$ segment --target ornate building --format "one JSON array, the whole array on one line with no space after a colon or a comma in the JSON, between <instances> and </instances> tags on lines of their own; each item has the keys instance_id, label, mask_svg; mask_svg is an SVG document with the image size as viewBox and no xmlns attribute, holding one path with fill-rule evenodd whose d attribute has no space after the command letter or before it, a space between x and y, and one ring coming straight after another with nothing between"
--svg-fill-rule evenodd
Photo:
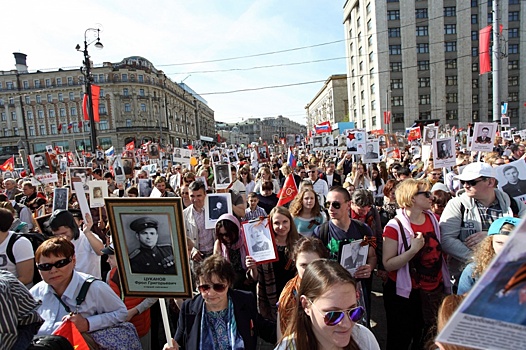
<instances>
[{"instance_id":1,"label":"ornate building","mask_svg":"<svg viewBox=\"0 0 526 350\"><path fill-rule=\"evenodd\" d=\"M133 140L137 145L151 140L165 144L169 143L177 147L199 140L212 141L215 133L214 111L208 106L206 101L186 85L173 82L161 70L157 70L147 59L133 55L117 63L106 62L92 68L93 84L100 86L99 112L100 122L96 123L98 144L105 149L114 146L117 152L126 144ZM43 152L46 145L61 146L66 150L90 149L90 124L83 119L82 106L84 91L84 77L79 70L64 70L28 72L25 63L25 55L16 53L17 70L0 71L0 132L3 149L28 148L30 153Z\"/></svg>"}]
</instances>

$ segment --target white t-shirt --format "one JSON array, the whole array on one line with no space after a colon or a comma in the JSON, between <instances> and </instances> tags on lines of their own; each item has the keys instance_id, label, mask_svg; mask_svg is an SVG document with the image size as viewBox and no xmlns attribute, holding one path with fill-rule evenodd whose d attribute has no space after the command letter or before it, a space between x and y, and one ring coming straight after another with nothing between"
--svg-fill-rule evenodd
<instances>
[{"instance_id":1,"label":"white t-shirt","mask_svg":"<svg viewBox=\"0 0 526 350\"><path fill-rule=\"evenodd\" d=\"M32 244L28 239L24 237L20 237L14 244L12 249L14 258L16 262L21 262L29 260L34 258L34 254ZM0 244L0 269L10 271L15 277L19 278L16 268L16 264L12 262L8 257L6 252L9 241L14 232L10 231L7 236L5 240Z\"/></svg>"},{"instance_id":2,"label":"white t-shirt","mask_svg":"<svg viewBox=\"0 0 526 350\"><path fill-rule=\"evenodd\" d=\"M352 331L352 337L357 344L360 349L375 350L380 350L379 345L373 334L370 330L363 326L359 324L355 324ZM285 338L276 346L274 350L291 350L296 349L295 342L293 335Z\"/></svg>"},{"instance_id":3,"label":"white t-shirt","mask_svg":"<svg viewBox=\"0 0 526 350\"><path fill-rule=\"evenodd\" d=\"M100 279L101 277L101 258L93 249L88 239L85 235L84 232L80 231L80 235L78 239L71 241L75 247L75 251L76 263L75 270L84 273L89 274ZM95 235L98 240L102 242L99 237Z\"/></svg>"}]
</instances>

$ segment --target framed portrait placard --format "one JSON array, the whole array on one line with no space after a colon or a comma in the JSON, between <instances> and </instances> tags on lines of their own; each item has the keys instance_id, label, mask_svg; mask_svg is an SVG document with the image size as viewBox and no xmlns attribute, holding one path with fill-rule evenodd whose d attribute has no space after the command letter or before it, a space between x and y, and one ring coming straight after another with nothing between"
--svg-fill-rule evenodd
<instances>
[{"instance_id":1,"label":"framed portrait placard","mask_svg":"<svg viewBox=\"0 0 526 350\"><path fill-rule=\"evenodd\" d=\"M380 161L381 154L380 149L379 140L375 139L373 140L368 140L366 144L366 152L364 156L363 154L363 159L364 163L375 163Z\"/></svg>"},{"instance_id":2,"label":"framed portrait placard","mask_svg":"<svg viewBox=\"0 0 526 350\"><path fill-rule=\"evenodd\" d=\"M276 245L270 230L268 217L263 219L257 219L242 223L246 247L248 254L259 264L267 263L279 260Z\"/></svg>"},{"instance_id":3,"label":"framed portrait placard","mask_svg":"<svg viewBox=\"0 0 526 350\"><path fill-rule=\"evenodd\" d=\"M228 213L232 214L232 202L230 193L217 193L213 194L207 194L205 200L205 229L214 229L218 218L222 215Z\"/></svg>"},{"instance_id":4,"label":"framed portrait placard","mask_svg":"<svg viewBox=\"0 0 526 350\"><path fill-rule=\"evenodd\" d=\"M497 129L497 123L487 123L477 122L475 124L473 136L473 141L471 145L471 151L489 152L493 151L493 146L496 135Z\"/></svg>"},{"instance_id":5,"label":"framed portrait placard","mask_svg":"<svg viewBox=\"0 0 526 350\"><path fill-rule=\"evenodd\" d=\"M341 246L340 259L340 264L354 276L357 268L366 264L369 248L369 244L362 245L362 240L360 239Z\"/></svg>"},{"instance_id":6,"label":"framed portrait placard","mask_svg":"<svg viewBox=\"0 0 526 350\"><path fill-rule=\"evenodd\" d=\"M501 165L500 165L495 168L495 176L498 181L498 187L505 192L511 197L526 203L526 162L521 159L510 163Z\"/></svg>"},{"instance_id":7,"label":"framed portrait placard","mask_svg":"<svg viewBox=\"0 0 526 350\"><path fill-rule=\"evenodd\" d=\"M213 166L214 172L214 176L215 188L218 189L225 189L229 187L232 182L232 174L230 170L230 165L228 164L214 164Z\"/></svg>"},{"instance_id":8,"label":"framed portrait placard","mask_svg":"<svg viewBox=\"0 0 526 350\"><path fill-rule=\"evenodd\" d=\"M85 191L88 191L89 187L88 185L88 181L91 180L90 172L90 168L82 167L69 167L71 168L67 168L67 177L69 180L69 182L72 186L74 189L73 184L75 182L81 182Z\"/></svg>"},{"instance_id":9,"label":"framed portrait placard","mask_svg":"<svg viewBox=\"0 0 526 350\"><path fill-rule=\"evenodd\" d=\"M267 146L258 146L258 158L261 163L267 162L270 160L269 151Z\"/></svg>"},{"instance_id":10,"label":"framed portrait placard","mask_svg":"<svg viewBox=\"0 0 526 350\"><path fill-rule=\"evenodd\" d=\"M182 203L180 198L145 198L138 200L134 198L105 198L106 206L123 290L125 295L139 297L178 298L192 298L192 287L186 238L183 222Z\"/></svg>"},{"instance_id":11,"label":"framed portrait placard","mask_svg":"<svg viewBox=\"0 0 526 350\"><path fill-rule=\"evenodd\" d=\"M53 213L56 210L62 209L63 210L67 210L68 208L69 192L69 188L54 188L53 205Z\"/></svg>"},{"instance_id":12,"label":"framed portrait placard","mask_svg":"<svg viewBox=\"0 0 526 350\"><path fill-rule=\"evenodd\" d=\"M89 191L90 207L92 208L103 207L105 203L103 198L108 196L108 183L104 180L93 180L88 183L89 187Z\"/></svg>"},{"instance_id":13,"label":"framed portrait placard","mask_svg":"<svg viewBox=\"0 0 526 350\"><path fill-rule=\"evenodd\" d=\"M432 139L432 148L434 163L434 168L451 167L456 165L455 140L454 137L448 138Z\"/></svg>"}]
</instances>

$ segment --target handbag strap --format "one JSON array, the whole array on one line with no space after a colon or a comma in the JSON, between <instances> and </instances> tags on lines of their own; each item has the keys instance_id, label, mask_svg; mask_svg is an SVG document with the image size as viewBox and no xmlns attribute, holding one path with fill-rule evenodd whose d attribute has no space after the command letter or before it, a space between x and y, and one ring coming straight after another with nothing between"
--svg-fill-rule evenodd
<instances>
[{"instance_id":1,"label":"handbag strap","mask_svg":"<svg viewBox=\"0 0 526 350\"><path fill-rule=\"evenodd\" d=\"M78 310L80 306L85 299L88 291L93 281L97 280L97 278L90 276L84 281L80 291L76 299L76 308L75 312L72 312L69 306L63 302L63 300L56 294L54 294L55 296L58 300L63 306L67 312L71 314L76 313L74 314L78 313Z\"/></svg>"},{"instance_id":2,"label":"handbag strap","mask_svg":"<svg viewBox=\"0 0 526 350\"><path fill-rule=\"evenodd\" d=\"M397 221L397 222L399 226L403 244L404 246L405 251L408 251L410 247L408 244L404 229L400 220L396 217L393 218ZM416 267L415 269L413 258L409 260L410 275L414 278L417 285L420 285L420 279L416 272Z\"/></svg>"}]
</instances>

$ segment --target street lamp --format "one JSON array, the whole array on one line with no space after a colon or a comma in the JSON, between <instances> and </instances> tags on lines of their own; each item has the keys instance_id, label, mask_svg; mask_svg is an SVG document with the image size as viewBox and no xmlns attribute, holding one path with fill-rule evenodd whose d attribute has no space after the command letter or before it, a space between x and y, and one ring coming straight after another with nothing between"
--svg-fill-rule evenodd
<instances>
[{"instance_id":1,"label":"street lamp","mask_svg":"<svg viewBox=\"0 0 526 350\"><path fill-rule=\"evenodd\" d=\"M102 49L103 45L100 41L99 35L101 30L97 28L89 28L85 31L84 38L84 50L81 50L81 47L78 43L76 46L76 50L83 53L84 59L85 71L81 66L81 73L85 76L85 80L87 99L87 107L90 125L91 146L92 152L95 152L97 144L97 140L95 123L94 116L92 95L91 91L92 81L90 59L88 52L88 46L94 43L95 48ZM87 38L87 33L91 31L96 32L98 37L94 40L88 43Z\"/></svg>"}]
</instances>

